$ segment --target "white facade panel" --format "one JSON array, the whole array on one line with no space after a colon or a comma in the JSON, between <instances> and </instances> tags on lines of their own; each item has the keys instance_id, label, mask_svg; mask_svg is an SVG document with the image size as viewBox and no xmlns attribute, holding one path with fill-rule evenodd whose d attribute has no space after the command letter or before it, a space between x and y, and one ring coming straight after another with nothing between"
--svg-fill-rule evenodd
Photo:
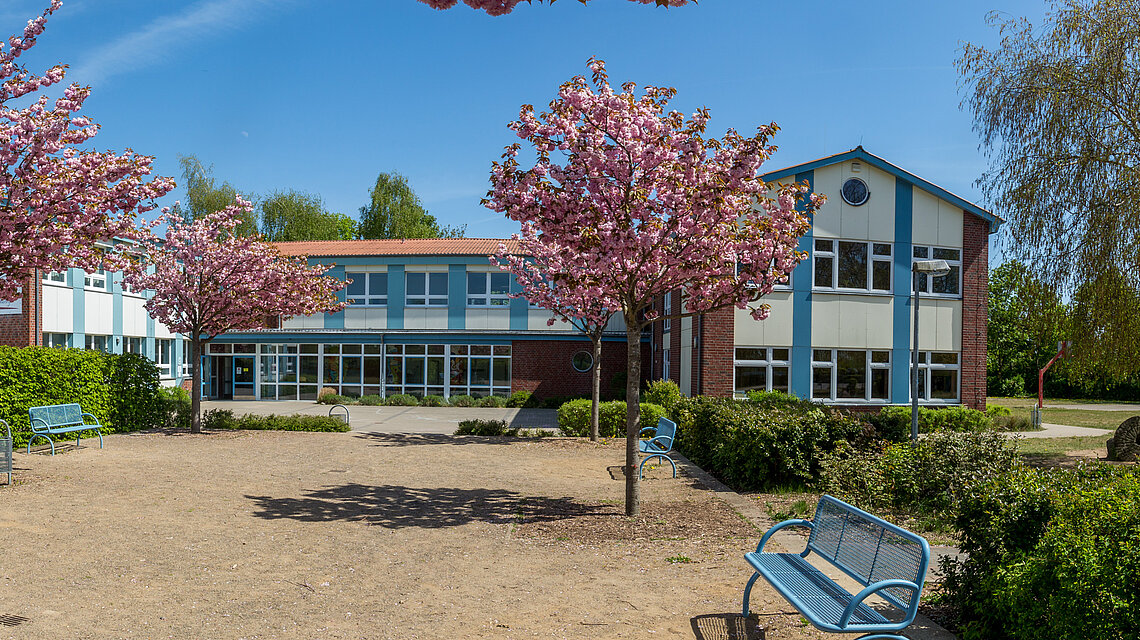
<instances>
[{"instance_id":1,"label":"white facade panel","mask_svg":"<svg viewBox=\"0 0 1140 640\"><path fill-rule=\"evenodd\" d=\"M53 286L45 284L42 289L42 302L43 306L42 329L44 333L74 333L73 290L68 287Z\"/></svg>"},{"instance_id":2,"label":"white facade panel","mask_svg":"<svg viewBox=\"0 0 1140 640\"><path fill-rule=\"evenodd\" d=\"M144 307L145 299L138 297L126 295L122 296L123 312L123 336L145 337L147 334L147 321L148 315Z\"/></svg>"},{"instance_id":3,"label":"white facade panel","mask_svg":"<svg viewBox=\"0 0 1140 640\"><path fill-rule=\"evenodd\" d=\"M891 349L893 345L893 298L888 296L815 293L813 297L812 318L812 347L824 348Z\"/></svg>"},{"instance_id":4,"label":"white facade panel","mask_svg":"<svg viewBox=\"0 0 1140 640\"><path fill-rule=\"evenodd\" d=\"M406 307L404 313L404 328L409 329L433 329L446 330L448 327L448 308Z\"/></svg>"},{"instance_id":5,"label":"white facade panel","mask_svg":"<svg viewBox=\"0 0 1140 640\"><path fill-rule=\"evenodd\" d=\"M920 350L961 352L962 347L961 335L962 319L962 302L958 300L937 300L924 298L920 301L919 312L919 346ZM908 327L909 335L913 336L913 329Z\"/></svg>"},{"instance_id":6,"label":"white facade panel","mask_svg":"<svg viewBox=\"0 0 1140 640\"><path fill-rule=\"evenodd\" d=\"M156 321L155 326L155 338L170 339L176 337L176 336L165 324Z\"/></svg>"},{"instance_id":7,"label":"white facade panel","mask_svg":"<svg viewBox=\"0 0 1140 640\"><path fill-rule=\"evenodd\" d=\"M571 331L578 330L572 325L557 319L552 326L548 326L547 322L552 316L551 312L540 309L529 309L528 314L528 325L527 329L531 331Z\"/></svg>"},{"instance_id":8,"label":"white facade panel","mask_svg":"<svg viewBox=\"0 0 1140 640\"><path fill-rule=\"evenodd\" d=\"M113 335L113 314L114 298L112 294L86 290L84 294L84 333L90 335Z\"/></svg>"},{"instance_id":9,"label":"white facade panel","mask_svg":"<svg viewBox=\"0 0 1140 640\"><path fill-rule=\"evenodd\" d=\"M386 307L350 307L344 310L344 325L345 329L386 329L387 317L388 312Z\"/></svg>"},{"instance_id":10,"label":"white facade panel","mask_svg":"<svg viewBox=\"0 0 1140 640\"><path fill-rule=\"evenodd\" d=\"M324 320L325 314L319 313L309 316L294 316L283 321L281 325L283 329L324 329Z\"/></svg>"},{"instance_id":11,"label":"white facade panel","mask_svg":"<svg viewBox=\"0 0 1140 640\"><path fill-rule=\"evenodd\" d=\"M468 308L466 311L466 328L478 330L482 329L507 330L510 328L510 314L509 309Z\"/></svg>"},{"instance_id":12,"label":"white facade panel","mask_svg":"<svg viewBox=\"0 0 1140 640\"><path fill-rule=\"evenodd\" d=\"M815 169L813 183L815 192L827 196L827 201L813 219L813 236L821 238L840 238L858 240L876 240L884 242L894 242L895 187L895 177L863 162L845 162ZM844 201L840 193L843 183L852 176L866 182L871 197L864 205L852 206Z\"/></svg>"},{"instance_id":13,"label":"white facade panel","mask_svg":"<svg viewBox=\"0 0 1140 640\"><path fill-rule=\"evenodd\" d=\"M693 334L693 318L687 317L680 320L681 327L680 352L680 390L683 395L688 396L692 396L692 356Z\"/></svg>"},{"instance_id":14,"label":"white facade panel","mask_svg":"<svg viewBox=\"0 0 1140 640\"><path fill-rule=\"evenodd\" d=\"M738 345L773 346L791 346L793 331L793 309L792 294L789 290L771 293L762 300L771 306L769 317L762 321L753 320L749 310L735 309L734 342Z\"/></svg>"}]
</instances>

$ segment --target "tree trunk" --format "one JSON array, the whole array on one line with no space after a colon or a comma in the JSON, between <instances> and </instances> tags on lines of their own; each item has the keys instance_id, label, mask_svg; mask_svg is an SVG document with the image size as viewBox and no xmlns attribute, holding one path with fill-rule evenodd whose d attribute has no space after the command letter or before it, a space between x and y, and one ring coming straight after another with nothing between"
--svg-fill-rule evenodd
<instances>
[{"instance_id":1,"label":"tree trunk","mask_svg":"<svg viewBox=\"0 0 1140 640\"><path fill-rule=\"evenodd\" d=\"M190 392L191 396L191 434L198 434L202 432L201 423L201 355L204 344L196 337L191 339L192 344L191 355L192 387Z\"/></svg>"},{"instance_id":2,"label":"tree trunk","mask_svg":"<svg viewBox=\"0 0 1140 640\"><path fill-rule=\"evenodd\" d=\"M601 372L601 334L595 336L591 336L593 343L592 397L591 414L590 441L597 442L599 438L599 414L600 394Z\"/></svg>"},{"instance_id":3,"label":"tree trunk","mask_svg":"<svg viewBox=\"0 0 1140 640\"><path fill-rule=\"evenodd\" d=\"M628 313L625 318L627 338L627 379L626 388L627 422L626 463L625 467L626 481L626 515L632 517L639 515L640 507L640 490L638 472L638 450L640 417L639 390L641 362L641 333L636 315L632 318Z\"/></svg>"}]
</instances>

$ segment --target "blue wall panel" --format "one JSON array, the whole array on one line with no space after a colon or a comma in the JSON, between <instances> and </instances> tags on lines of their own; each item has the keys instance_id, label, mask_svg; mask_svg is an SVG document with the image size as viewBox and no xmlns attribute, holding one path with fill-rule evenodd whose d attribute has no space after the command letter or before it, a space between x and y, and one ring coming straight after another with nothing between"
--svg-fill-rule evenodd
<instances>
[{"instance_id":1,"label":"blue wall panel","mask_svg":"<svg viewBox=\"0 0 1140 640\"><path fill-rule=\"evenodd\" d=\"M448 272L448 329L465 330L466 321L466 264L450 264Z\"/></svg>"},{"instance_id":2,"label":"blue wall panel","mask_svg":"<svg viewBox=\"0 0 1140 640\"><path fill-rule=\"evenodd\" d=\"M85 306L84 273L81 269L70 269L68 278L72 287L73 297L73 330L71 348L85 348Z\"/></svg>"},{"instance_id":3,"label":"blue wall panel","mask_svg":"<svg viewBox=\"0 0 1140 640\"><path fill-rule=\"evenodd\" d=\"M388 285L387 328L392 329L404 329L405 276L403 264L393 264L388 267Z\"/></svg>"},{"instance_id":4,"label":"blue wall panel","mask_svg":"<svg viewBox=\"0 0 1140 640\"><path fill-rule=\"evenodd\" d=\"M913 224L913 185L900 177L896 177L895 194L894 280L892 365L891 402L897 404L909 403L909 387L910 383L909 368L910 357L909 342L911 331L911 275Z\"/></svg>"},{"instance_id":5,"label":"blue wall panel","mask_svg":"<svg viewBox=\"0 0 1140 640\"><path fill-rule=\"evenodd\" d=\"M805 398L811 398L812 278L812 257L813 233L810 229L800 240L798 250L808 252L808 257L797 266L792 275L793 301L793 341L791 355L790 390L792 394ZM810 189L814 192L814 170L796 174L795 179L797 183L807 181Z\"/></svg>"},{"instance_id":6,"label":"blue wall panel","mask_svg":"<svg viewBox=\"0 0 1140 640\"><path fill-rule=\"evenodd\" d=\"M326 313L324 319L324 328L344 329L344 311L333 313ZM343 265L338 265L328 270L327 275L343 281L346 277L345 273L345 269ZM346 289L342 289L337 295L341 301L345 301L347 293Z\"/></svg>"}]
</instances>

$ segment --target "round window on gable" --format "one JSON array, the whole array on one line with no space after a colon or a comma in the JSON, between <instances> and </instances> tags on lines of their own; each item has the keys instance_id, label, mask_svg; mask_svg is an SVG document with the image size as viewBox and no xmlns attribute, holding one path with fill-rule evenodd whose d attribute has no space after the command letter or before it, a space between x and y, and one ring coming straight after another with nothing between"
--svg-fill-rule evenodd
<instances>
[{"instance_id":1,"label":"round window on gable","mask_svg":"<svg viewBox=\"0 0 1140 640\"><path fill-rule=\"evenodd\" d=\"M588 351L579 351L573 355L571 364L576 371L581 372L586 372L590 371L593 365L593 357Z\"/></svg>"},{"instance_id":2,"label":"round window on gable","mask_svg":"<svg viewBox=\"0 0 1140 640\"><path fill-rule=\"evenodd\" d=\"M843 184L841 190L841 195L844 201L850 205L857 206L864 204L869 200L870 192L865 182L859 178L852 177L846 180Z\"/></svg>"}]
</instances>

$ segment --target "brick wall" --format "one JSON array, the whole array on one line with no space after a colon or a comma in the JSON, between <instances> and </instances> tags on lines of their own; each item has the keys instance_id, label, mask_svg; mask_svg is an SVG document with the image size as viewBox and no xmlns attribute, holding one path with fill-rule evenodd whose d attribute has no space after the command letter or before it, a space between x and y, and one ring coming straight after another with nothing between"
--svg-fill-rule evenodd
<instances>
[{"instance_id":1,"label":"brick wall","mask_svg":"<svg viewBox=\"0 0 1140 640\"><path fill-rule=\"evenodd\" d=\"M587 340L519 340L512 343L512 392L522 390L529 391L542 398L578 395L587 396L591 394L591 372L578 372L571 365L572 356L579 351L592 352L592 344ZM613 342L605 341L602 348L601 391L603 399L611 396L611 382L615 373L626 371L626 346L624 342ZM644 344L642 352L642 369L644 374L648 368L649 346Z\"/></svg>"},{"instance_id":2,"label":"brick wall","mask_svg":"<svg viewBox=\"0 0 1140 640\"><path fill-rule=\"evenodd\" d=\"M37 344L40 332L42 293L38 281L32 279L31 286L25 285L23 289L22 314L18 315L6 315L0 316L0 345L23 347Z\"/></svg>"},{"instance_id":3,"label":"brick wall","mask_svg":"<svg viewBox=\"0 0 1140 640\"><path fill-rule=\"evenodd\" d=\"M986 384L988 293L988 222L964 211L963 220L963 248L962 265L963 275L961 383L961 402L972 409L985 410L987 389Z\"/></svg>"},{"instance_id":4,"label":"brick wall","mask_svg":"<svg viewBox=\"0 0 1140 640\"><path fill-rule=\"evenodd\" d=\"M735 313L733 307L727 307L694 318L694 331L697 336L697 343L693 351L694 395L702 395L724 397L732 397L734 382L734 369L733 365L735 336L734 331Z\"/></svg>"}]
</instances>

